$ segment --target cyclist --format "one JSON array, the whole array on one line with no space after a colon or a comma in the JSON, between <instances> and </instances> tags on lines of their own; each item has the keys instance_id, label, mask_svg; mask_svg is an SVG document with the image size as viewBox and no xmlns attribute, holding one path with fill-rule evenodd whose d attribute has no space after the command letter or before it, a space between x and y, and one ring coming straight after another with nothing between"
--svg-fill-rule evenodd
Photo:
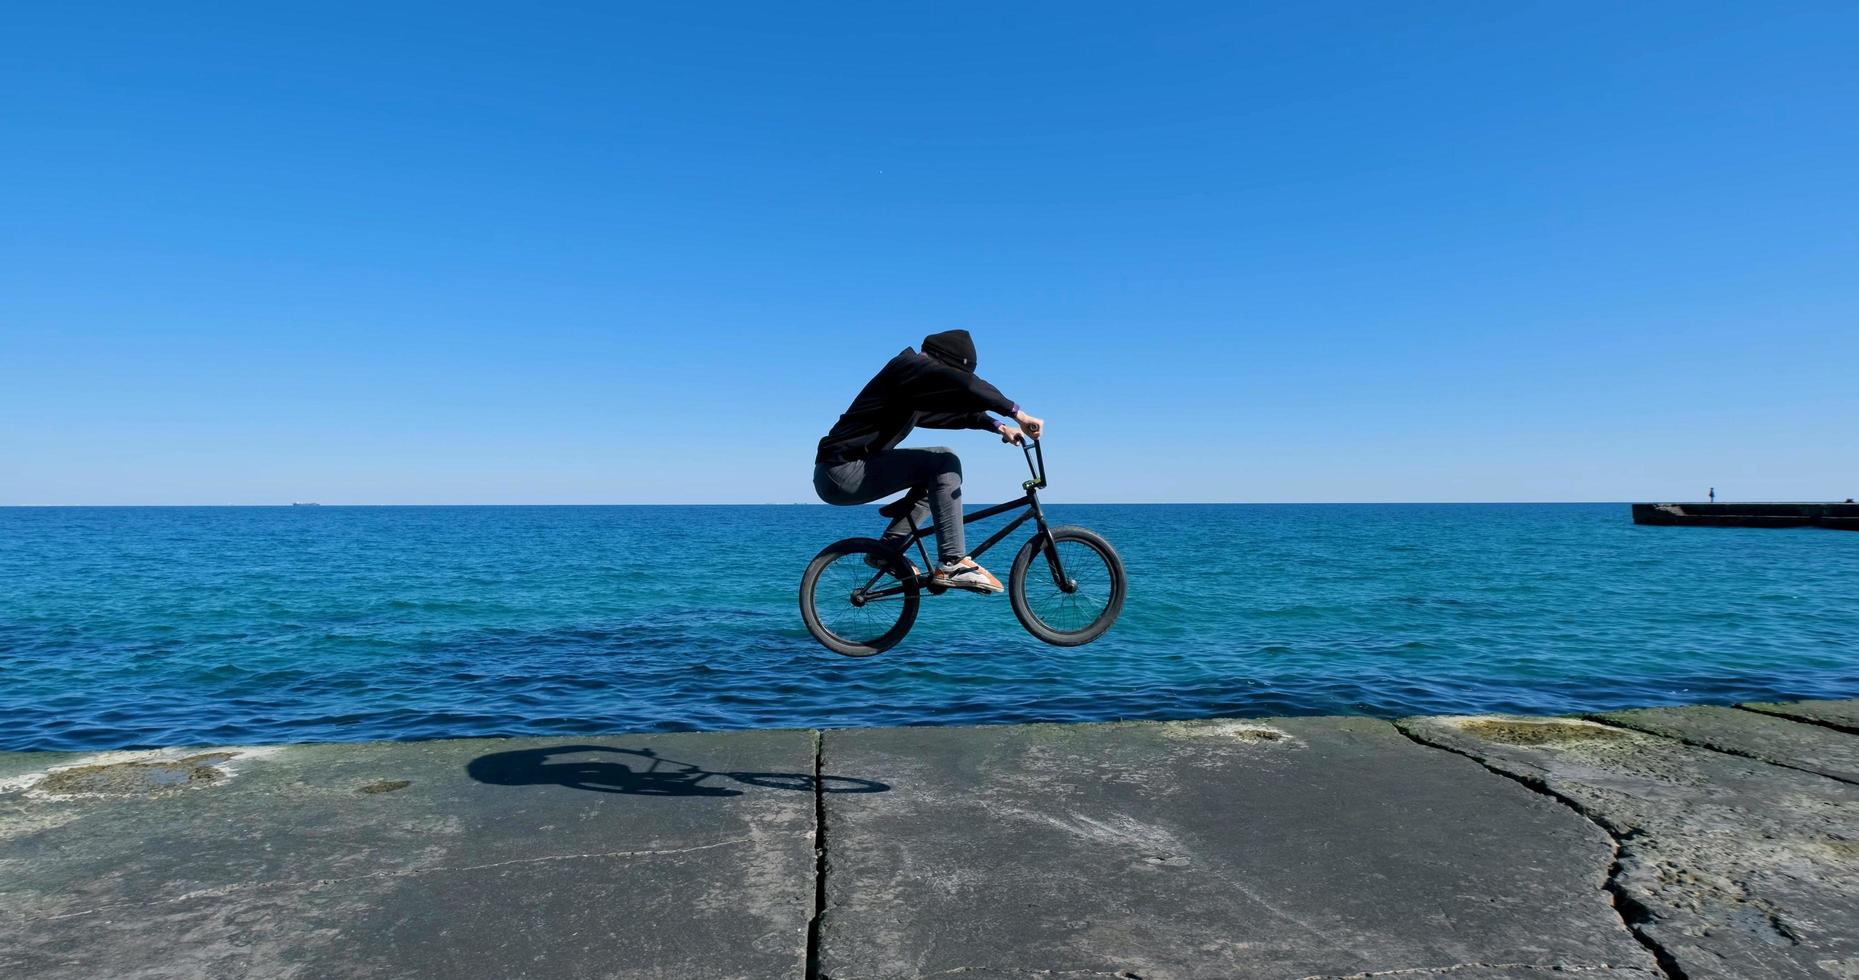
<instances>
[{"instance_id":1,"label":"cyclist","mask_svg":"<svg viewBox=\"0 0 1859 980\"><path fill-rule=\"evenodd\" d=\"M933 517L941 564L931 573L943 584L986 594L1005 591L1000 581L966 554L961 506L962 473L959 458L948 447L897 448L914 427L987 430L998 433L1004 443L1019 444L1042 433L1044 421L1028 414L973 372L977 361L974 343L966 330L950 330L926 336L920 352L907 348L894 357L867 383L818 446L813 486L824 503L846 506L864 504L915 487L927 487L928 499L917 503L908 517L920 525ZM901 552L910 533L910 521L901 516L890 524L881 539ZM995 420L988 412L1011 417L1017 425Z\"/></svg>"}]
</instances>

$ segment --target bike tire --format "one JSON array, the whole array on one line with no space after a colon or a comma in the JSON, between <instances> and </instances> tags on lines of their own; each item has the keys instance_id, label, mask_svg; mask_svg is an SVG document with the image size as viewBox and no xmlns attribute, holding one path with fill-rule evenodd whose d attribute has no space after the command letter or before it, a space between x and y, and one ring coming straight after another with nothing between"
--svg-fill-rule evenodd
<instances>
[{"instance_id":1,"label":"bike tire","mask_svg":"<svg viewBox=\"0 0 1859 980\"><path fill-rule=\"evenodd\" d=\"M899 643L913 626L920 605L920 592L906 566L906 560L890 547L875 539L851 538L830 544L812 559L803 576L799 596L802 618L810 634L827 649L848 657L867 657L883 652ZM884 626L882 618L868 618L866 627L846 636L841 633L849 628L840 622L828 623L827 619L857 619L853 616L840 617L840 602L832 601L826 606L820 605L822 581L839 562L857 562L853 571L864 568L866 576L878 574L864 565L864 556L872 554L881 555L887 563L887 572L903 590L897 598L897 616L894 624L874 634L874 630ZM858 578L840 575L841 583ZM849 591L843 605L851 606Z\"/></svg>"},{"instance_id":2,"label":"bike tire","mask_svg":"<svg viewBox=\"0 0 1859 980\"><path fill-rule=\"evenodd\" d=\"M1067 647L1081 645L1101 637L1119 617L1125 599L1127 584L1123 562L1113 547L1102 536L1078 526L1052 527L1049 540L1036 534L1017 554L1010 572L1009 591L1013 612L1030 634L1048 644ZM1051 578L1049 562L1036 560L1044 557L1048 546L1060 550L1060 560L1070 578L1080 583L1089 575L1092 596L1084 597L1081 592L1060 594ZM1029 598L1029 575L1041 576L1036 581L1061 597L1056 604L1043 595ZM1062 618L1055 613L1061 608L1071 612L1094 612L1094 616L1080 625L1074 616ZM1075 567L1067 561L1084 562L1085 555L1094 555L1101 566ZM1085 598L1099 602L1094 606L1085 605Z\"/></svg>"}]
</instances>

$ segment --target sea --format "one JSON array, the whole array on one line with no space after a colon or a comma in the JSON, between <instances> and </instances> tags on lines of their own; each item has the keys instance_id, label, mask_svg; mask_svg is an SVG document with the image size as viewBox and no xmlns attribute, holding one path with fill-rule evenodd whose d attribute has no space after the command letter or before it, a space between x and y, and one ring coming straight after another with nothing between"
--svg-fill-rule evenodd
<instances>
[{"instance_id":1,"label":"sea","mask_svg":"<svg viewBox=\"0 0 1859 980\"><path fill-rule=\"evenodd\" d=\"M925 599L916 628L901 645L872 659L846 659L815 644L798 615L797 586L810 556L836 538L877 533L876 509L814 506L0 508L0 750L84 750L164 746L766 728L976 724L1321 714L1564 713L1637 706L1859 696L1859 535L1833 531L1634 527L1626 504L1356 505L1122 505L1048 504L1051 520L1096 529L1118 548L1130 574L1127 607L1107 636L1077 649L1046 646L1021 629L1005 597L954 593ZM1004 579L1018 538L982 558Z\"/></svg>"}]
</instances>

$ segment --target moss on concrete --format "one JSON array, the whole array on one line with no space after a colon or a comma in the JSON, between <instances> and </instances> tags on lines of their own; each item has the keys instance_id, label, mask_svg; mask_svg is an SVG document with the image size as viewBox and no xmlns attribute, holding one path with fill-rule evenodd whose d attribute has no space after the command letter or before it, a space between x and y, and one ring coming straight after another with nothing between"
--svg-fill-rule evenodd
<instances>
[{"instance_id":1,"label":"moss on concrete","mask_svg":"<svg viewBox=\"0 0 1859 980\"><path fill-rule=\"evenodd\" d=\"M173 760L125 762L78 766L50 771L37 786L37 790L54 795L114 795L143 794L183 788L216 781L226 774L217 764L233 758L236 752L208 752Z\"/></svg>"},{"instance_id":2,"label":"moss on concrete","mask_svg":"<svg viewBox=\"0 0 1859 980\"><path fill-rule=\"evenodd\" d=\"M1462 730L1490 741L1514 745L1537 746L1584 742L1621 740L1631 738L1631 734L1625 730L1589 723L1559 720L1536 721L1505 719L1473 719L1460 724Z\"/></svg>"}]
</instances>

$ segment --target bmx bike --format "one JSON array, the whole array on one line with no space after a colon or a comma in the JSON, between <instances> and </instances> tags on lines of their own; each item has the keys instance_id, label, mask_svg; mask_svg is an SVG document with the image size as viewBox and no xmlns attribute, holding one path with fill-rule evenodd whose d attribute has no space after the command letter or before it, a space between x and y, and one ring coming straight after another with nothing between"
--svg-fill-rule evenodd
<instances>
[{"instance_id":1,"label":"bmx bike","mask_svg":"<svg viewBox=\"0 0 1859 980\"><path fill-rule=\"evenodd\" d=\"M1096 639L1109 629L1121 612L1126 590L1125 569L1115 549L1102 536L1079 526L1048 527L1037 493L1048 485L1040 440L1022 444L1031 477L1023 483L1024 496L962 517L965 525L1018 510L1024 511L970 552L971 558L980 556L1028 521L1036 522L1036 531L1015 556L1006 586L1014 613L1026 630L1041 641L1060 646L1078 646ZM879 509L880 516L907 519L912 533L897 547L873 538L848 538L829 545L812 559L803 576L800 591L801 615L811 635L829 650L851 657L867 657L892 648L906 636L917 618L922 594L940 595L950 588L931 575L935 566L922 543L934 527L918 528L910 512L927 494L927 488L917 486L900 499ZM913 544L923 559L920 572L906 555Z\"/></svg>"}]
</instances>

